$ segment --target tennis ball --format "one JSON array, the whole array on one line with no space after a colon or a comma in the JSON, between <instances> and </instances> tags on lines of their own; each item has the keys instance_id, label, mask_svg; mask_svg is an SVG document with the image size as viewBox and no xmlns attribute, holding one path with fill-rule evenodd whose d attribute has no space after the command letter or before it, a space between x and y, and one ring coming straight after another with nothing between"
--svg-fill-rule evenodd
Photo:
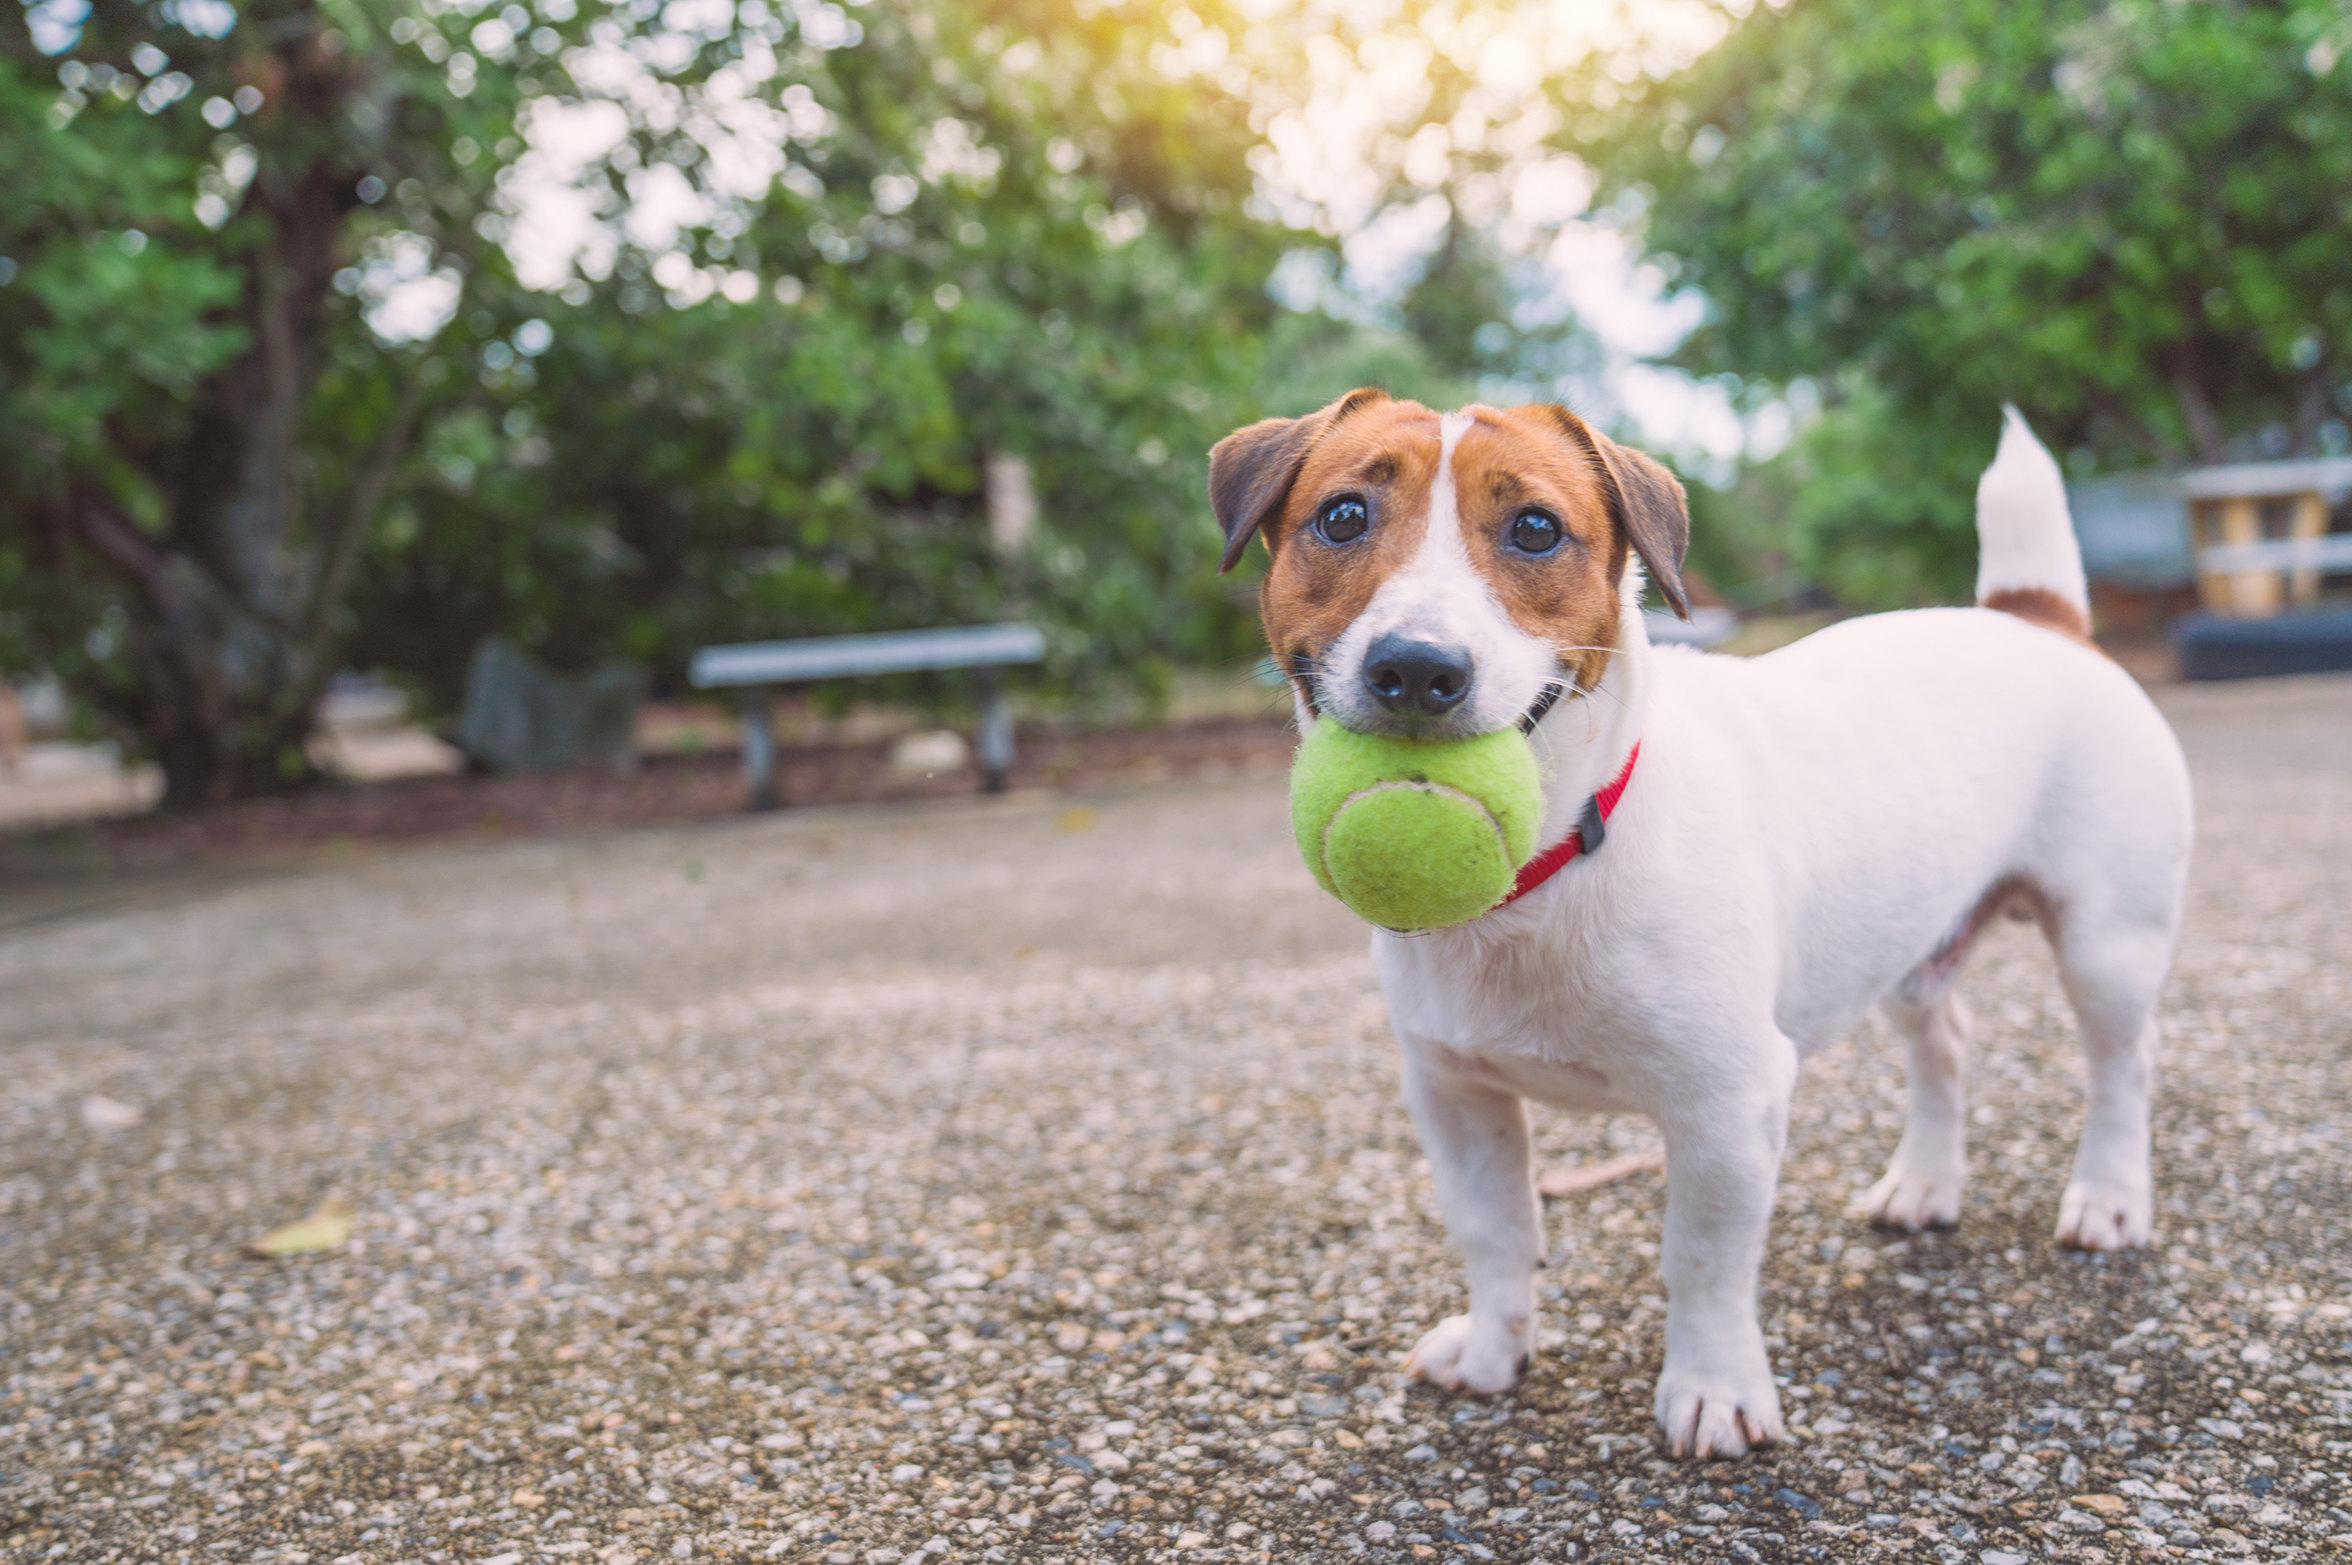
<instances>
[{"instance_id":1,"label":"tennis ball","mask_svg":"<svg viewBox=\"0 0 2352 1565\"><path fill-rule=\"evenodd\" d=\"M1511 890L1518 868L1532 853L1544 803L1535 754L1514 727L1463 740L1417 741L1356 732L1326 718L1314 722L1297 750L1291 777L1293 824L1302 853L1319 883L1371 923L1398 930L1439 928L1464 922L1491 910Z\"/></svg>"}]
</instances>

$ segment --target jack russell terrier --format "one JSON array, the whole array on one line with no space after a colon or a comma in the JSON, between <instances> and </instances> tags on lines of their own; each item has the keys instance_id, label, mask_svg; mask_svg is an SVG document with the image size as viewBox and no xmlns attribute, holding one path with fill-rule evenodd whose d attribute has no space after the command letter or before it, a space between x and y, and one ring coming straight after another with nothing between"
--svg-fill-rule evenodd
<instances>
[{"instance_id":1,"label":"jack russell terrier","mask_svg":"<svg viewBox=\"0 0 2352 1565\"><path fill-rule=\"evenodd\" d=\"M1651 645L1638 606L1645 575L1681 614L1689 514L1677 479L1555 405L1439 412L1362 389L1312 415L1249 425L1214 448L1209 484L1230 568L1256 534L1271 553L1260 599L1270 650L1293 680L1301 721L1435 739L1525 725L1548 783L1539 851L1505 904L1466 924L1416 935L1376 930L1371 951L1403 1058L1402 1081L1446 1222L1467 1260L1470 1306L1421 1338L1406 1370L1445 1388L1500 1394L1525 1372L1534 1338L1534 1278L1546 1253L1523 1098L1574 1110L1645 1113L1661 1127L1670 1175L1661 1266L1670 1301L1655 1413L1676 1455L1736 1457L1785 1433L1757 1311L1758 1277L1799 1064L1880 1002L1908 1044L1909 1121L1888 1169L1860 1204L1869 1219L1907 1231L1957 1220L1964 1177L1966 1015L1951 984L1974 934L1996 913L2036 918L2053 947L2087 1055L2087 1119L2056 1223L2060 1242L2093 1250L2139 1246L2151 1233L2150 1098L2158 1040L2156 1009L2179 923L2192 834L2191 788L2178 742L2144 692L2089 642L2086 588L2058 467L2012 408L1978 492L1979 605L1858 617L1754 660Z\"/></svg>"}]
</instances>

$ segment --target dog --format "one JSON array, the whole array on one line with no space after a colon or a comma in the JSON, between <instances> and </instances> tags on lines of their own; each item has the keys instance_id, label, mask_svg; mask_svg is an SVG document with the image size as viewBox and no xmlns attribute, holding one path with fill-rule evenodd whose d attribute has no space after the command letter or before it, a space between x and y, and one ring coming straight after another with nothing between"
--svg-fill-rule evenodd
<instances>
[{"instance_id":1,"label":"dog","mask_svg":"<svg viewBox=\"0 0 2352 1565\"><path fill-rule=\"evenodd\" d=\"M1534 1280L1547 1252L1523 1102L1653 1118L1671 1171L1661 1262L1669 1303L1655 1414L1677 1457L1735 1457L1784 1437L1783 1416L1757 1313L1759 1272L1799 1064L1880 1003L1907 1044L1908 1127L1862 1214L1905 1231L1955 1222L1963 1192L1967 1018L1951 983L1975 933L2002 912L2038 920L2054 951L2087 1056L2087 1118L2056 1222L2061 1243L2099 1251L2144 1244L2151 1226L2150 1096L2159 1039L2156 1009L2178 931L2192 835L2191 787L2177 740L2142 689L2090 642L2085 582L2057 465L2012 408L1978 492L1979 604L1853 618L1753 660L1651 644L1638 606L1646 579L1685 618L1686 495L1668 470L1554 405L1438 411L1362 389L1309 416L1251 424L1213 448L1209 485L1229 570L1255 536L1270 552L1259 601L1270 652L1293 683L1301 721L1422 738L1466 737L1523 724L1547 779L1538 860L1556 870L1470 923L1426 932L1374 931L1371 951L1402 1056L1402 1083L1446 1223L1466 1262L1470 1308L1426 1332L1406 1371L1443 1388L1495 1395L1518 1382L1534 1347Z\"/></svg>"}]
</instances>

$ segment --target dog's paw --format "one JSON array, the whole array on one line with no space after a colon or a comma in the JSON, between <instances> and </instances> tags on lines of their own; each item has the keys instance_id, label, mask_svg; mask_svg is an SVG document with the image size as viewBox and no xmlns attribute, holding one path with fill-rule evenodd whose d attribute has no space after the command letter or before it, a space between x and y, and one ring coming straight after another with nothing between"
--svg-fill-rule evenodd
<instances>
[{"instance_id":1,"label":"dog's paw","mask_svg":"<svg viewBox=\"0 0 2352 1565\"><path fill-rule=\"evenodd\" d=\"M1855 1204L1858 1214L1875 1225L1911 1232L1933 1227L1950 1227L1958 1221L1964 1180L1963 1169L1957 1165L1936 1166L1924 1161L1914 1163L1899 1153L1883 1175Z\"/></svg>"},{"instance_id":2,"label":"dog's paw","mask_svg":"<svg viewBox=\"0 0 2352 1565\"><path fill-rule=\"evenodd\" d=\"M1531 1343L1527 1333L1514 1333L1497 1324L1479 1322L1466 1314L1447 1318L1424 1335L1406 1359L1403 1372L1445 1389L1488 1395L1509 1391L1518 1381L1529 1363Z\"/></svg>"},{"instance_id":3,"label":"dog's paw","mask_svg":"<svg viewBox=\"0 0 2352 1565\"><path fill-rule=\"evenodd\" d=\"M2079 1180L2071 1181L2063 1194L2055 1236L2062 1245L2083 1250L2116 1250L2140 1247L2149 1241L2152 1228L2152 1194L2144 1187L2132 1187Z\"/></svg>"},{"instance_id":4,"label":"dog's paw","mask_svg":"<svg viewBox=\"0 0 2352 1565\"><path fill-rule=\"evenodd\" d=\"M1754 1448L1785 1440L1785 1428L1776 1387L1767 1362L1736 1369L1720 1366L1683 1366L1670 1361L1657 1386L1655 1413L1672 1455L1678 1458L1737 1458Z\"/></svg>"}]
</instances>

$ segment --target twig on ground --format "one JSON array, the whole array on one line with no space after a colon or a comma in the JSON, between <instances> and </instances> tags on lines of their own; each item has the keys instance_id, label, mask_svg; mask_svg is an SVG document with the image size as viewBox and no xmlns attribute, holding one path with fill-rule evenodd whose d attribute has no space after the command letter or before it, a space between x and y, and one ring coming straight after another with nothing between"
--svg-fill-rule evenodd
<instances>
[{"instance_id":1,"label":"twig on ground","mask_svg":"<svg viewBox=\"0 0 2352 1565\"><path fill-rule=\"evenodd\" d=\"M1541 1197L1554 1198L1583 1193L1639 1173L1665 1168L1665 1157L1662 1150L1652 1150L1595 1163L1584 1164L1548 1172L1538 1178L1536 1188Z\"/></svg>"}]
</instances>

